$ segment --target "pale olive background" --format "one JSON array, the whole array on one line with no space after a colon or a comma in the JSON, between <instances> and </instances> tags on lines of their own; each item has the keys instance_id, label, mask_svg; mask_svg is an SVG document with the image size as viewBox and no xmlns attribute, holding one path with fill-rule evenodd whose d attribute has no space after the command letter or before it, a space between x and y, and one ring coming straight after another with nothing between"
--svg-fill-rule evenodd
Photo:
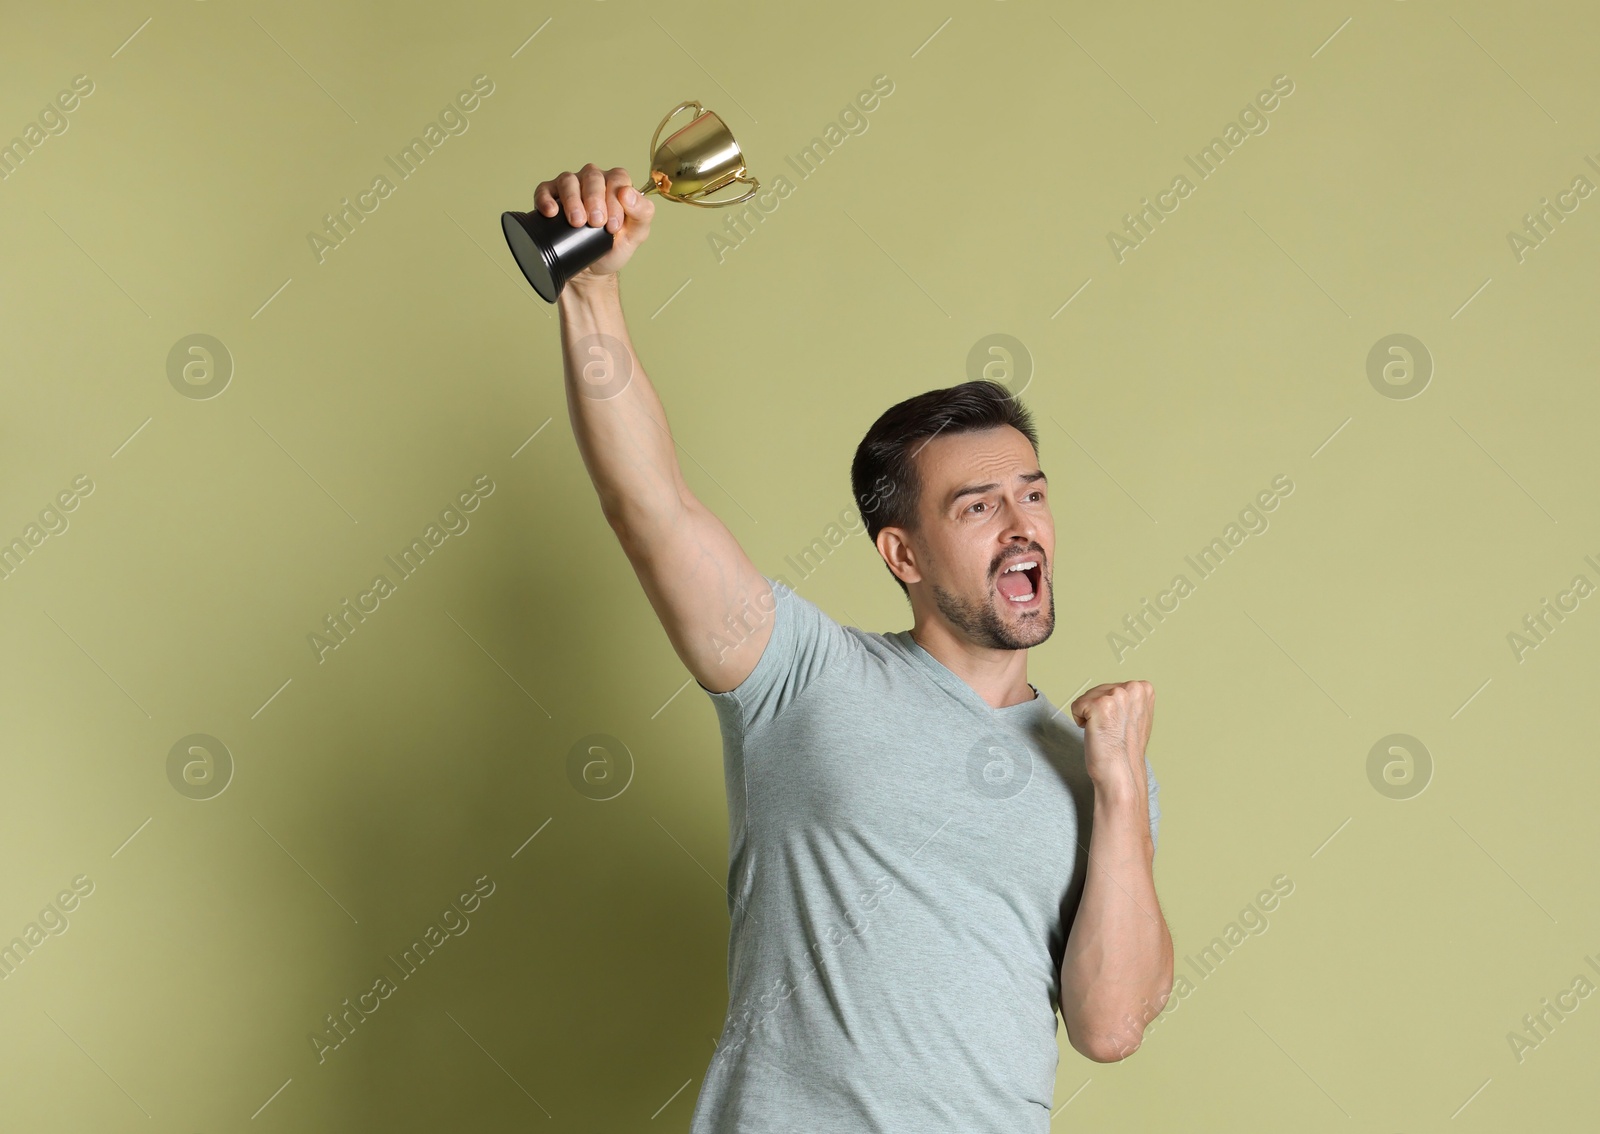
<instances>
[{"instance_id":1,"label":"pale olive background","mask_svg":"<svg viewBox=\"0 0 1600 1134\"><path fill-rule=\"evenodd\" d=\"M1057 632L1031 656L1033 680L1062 706L1090 683L1148 678L1159 693L1150 757L1163 786L1158 888L1192 992L1161 1018L1129 1061L1098 1066L1062 1045L1053 1130L1572 1130L1594 1125L1600 1000L1590 998L1519 1064L1506 1037L1600 955L1593 696L1600 600L1593 596L1519 663L1506 636L1600 557L1594 437L1600 199L1590 198L1520 264L1506 235L1600 154L1595 13L1583 4L1400 3L671 5L608 3L7 5L0 57L0 141L18 134L79 73L96 89L0 188L0 334L5 354L0 536L9 542L79 474L97 487L0 589L1 943L82 873L95 891L0 987L0 1126L14 1131L685 1130L726 1008L726 808L717 721L670 648L598 508L566 421L554 314L519 277L498 229L501 210L530 207L535 182L590 160L644 177L648 135L668 107L695 97L725 117L764 183L787 175L795 191L722 263L707 241L728 215L667 204L622 285L633 338L668 409L689 482L754 557L842 621L885 632L909 625L905 603L865 539L848 538L807 578L786 565L849 505L848 460L869 423L895 400L967 379L969 351L990 334L1019 339L1009 375L1037 415L1055 495ZM425 567L320 664L306 639L482 473L497 486ZM455 135L319 265L306 239L480 73L496 86ZM1280 73L1296 88L1234 155L1121 264L1106 240ZM485 874L495 891L425 966L319 1065L307 1036ZM1106 638L1281 473L1295 489L1223 566L1121 662ZM236 763L225 792L196 801L168 782L168 749L193 732L218 737ZM1296 887L1256 935L1203 981L1185 964L1280 873ZM166 374L173 344L199 332L226 344L235 373L215 398L182 397ZM568 749L593 732L627 745L632 779L614 800L589 799L568 775ZM1368 351L1396 332L1425 344L1433 375L1418 397L1387 398L1368 380ZM1408 800L1382 795L1367 774L1372 745L1399 732L1427 749L1432 782ZM879 75L895 90L808 180L785 163Z\"/></svg>"}]
</instances>

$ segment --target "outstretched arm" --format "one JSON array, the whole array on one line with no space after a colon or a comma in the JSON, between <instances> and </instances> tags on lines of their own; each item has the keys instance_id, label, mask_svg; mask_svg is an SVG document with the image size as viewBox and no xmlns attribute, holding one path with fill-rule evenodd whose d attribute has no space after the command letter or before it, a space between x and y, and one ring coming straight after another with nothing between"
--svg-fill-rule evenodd
<instances>
[{"instance_id":1,"label":"outstretched arm","mask_svg":"<svg viewBox=\"0 0 1600 1134\"><path fill-rule=\"evenodd\" d=\"M632 188L625 168L603 171L591 164L538 185L534 208L549 217L564 209L571 224L605 225L613 234L613 250L569 281L558 299L568 409L573 432L603 510L679 657L702 686L716 693L735 688L754 668L771 634L771 588L723 523L695 497L684 480L663 406L633 347L623 314L618 272L647 237L655 203Z\"/></svg>"}]
</instances>

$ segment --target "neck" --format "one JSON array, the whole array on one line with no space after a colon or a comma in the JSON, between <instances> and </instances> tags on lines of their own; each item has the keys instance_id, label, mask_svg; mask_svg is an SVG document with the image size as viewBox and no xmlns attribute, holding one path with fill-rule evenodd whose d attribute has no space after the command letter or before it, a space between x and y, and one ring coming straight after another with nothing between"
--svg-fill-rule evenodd
<instances>
[{"instance_id":1,"label":"neck","mask_svg":"<svg viewBox=\"0 0 1600 1134\"><path fill-rule=\"evenodd\" d=\"M913 639L919 646L972 687L987 704L997 709L1033 700L1037 694L1027 681L1027 649L1000 649L975 644L956 634L941 620L923 621L919 616L910 632Z\"/></svg>"}]
</instances>

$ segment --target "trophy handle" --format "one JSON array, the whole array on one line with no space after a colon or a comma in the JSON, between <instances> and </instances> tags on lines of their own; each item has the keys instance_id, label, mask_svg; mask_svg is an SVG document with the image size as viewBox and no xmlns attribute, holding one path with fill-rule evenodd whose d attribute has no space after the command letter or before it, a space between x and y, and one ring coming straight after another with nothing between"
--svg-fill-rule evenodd
<instances>
[{"instance_id":1,"label":"trophy handle","mask_svg":"<svg viewBox=\"0 0 1600 1134\"><path fill-rule=\"evenodd\" d=\"M750 199L759 191L759 182L756 178L742 175L727 183L730 185L736 182L747 184L751 187L739 196L719 201L705 201L683 197L674 198L682 203L708 208L717 208L741 203Z\"/></svg>"},{"instance_id":2,"label":"trophy handle","mask_svg":"<svg viewBox=\"0 0 1600 1134\"><path fill-rule=\"evenodd\" d=\"M672 118L686 108L693 107L697 110L697 116L704 113L704 106L697 100L689 100L679 104L665 115L656 129L653 135L650 148L650 161L647 165L647 169L653 166L661 132Z\"/></svg>"}]
</instances>

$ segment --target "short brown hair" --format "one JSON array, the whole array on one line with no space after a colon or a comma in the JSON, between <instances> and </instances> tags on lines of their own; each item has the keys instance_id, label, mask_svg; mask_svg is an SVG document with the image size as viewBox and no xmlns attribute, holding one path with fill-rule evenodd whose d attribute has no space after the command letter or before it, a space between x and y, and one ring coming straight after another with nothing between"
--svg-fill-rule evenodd
<instances>
[{"instance_id":1,"label":"short brown hair","mask_svg":"<svg viewBox=\"0 0 1600 1134\"><path fill-rule=\"evenodd\" d=\"M927 440L941 434L956 434L1010 425L1025 435L1038 457L1038 440L1032 417L1027 408L1000 383L982 379L914 396L891 407L876 420L858 446L851 467L852 491L871 541L885 526L914 530L921 488L913 458ZM903 592L909 594L906 584L890 571Z\"/></svg>"}]
</instances>

